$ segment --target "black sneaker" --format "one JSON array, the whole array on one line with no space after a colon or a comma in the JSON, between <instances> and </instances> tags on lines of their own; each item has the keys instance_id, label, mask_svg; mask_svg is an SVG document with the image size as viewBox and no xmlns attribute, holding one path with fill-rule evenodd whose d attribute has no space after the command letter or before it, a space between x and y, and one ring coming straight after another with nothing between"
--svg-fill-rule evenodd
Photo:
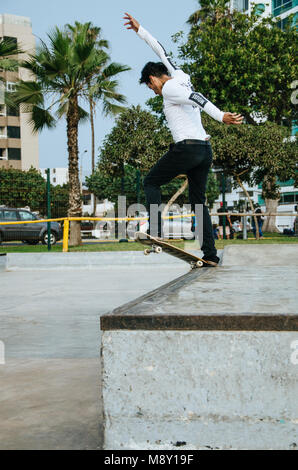
<instances>
[{"instance_id":1,"label":"black sneaker","mask_svg":"<svg viewBox=\"0 0 298 470\"><path fill-rule=\"evenodd\" d=\"M217 266L220 260L220 258L216 256L207 257L206 255L202 257L203 260L208 262L207 266L205 267L213 267Z\"/></svg>"}]
</instances>

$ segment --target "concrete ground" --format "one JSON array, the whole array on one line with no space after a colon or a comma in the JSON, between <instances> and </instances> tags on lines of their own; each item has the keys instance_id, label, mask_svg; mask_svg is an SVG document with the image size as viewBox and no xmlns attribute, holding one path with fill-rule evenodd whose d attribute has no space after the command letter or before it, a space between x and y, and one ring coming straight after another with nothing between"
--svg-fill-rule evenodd
<instances>
[{"instance_id":1,"label":"concrete ground","mask_svg":"<svg viewBox=\"0 0 298 470\"><path fill-rule=\"evenodd\" d=\"M0 340L5 347L5 364L0 364L0 449L100 449L102 445L100 373L100 339L99 319L100 315L172 280L188 271L188 265L167 255L144 257L142 253L125 253L94 253L32 254L0 256L0 281L1 285L0 320Z\"/></svg>"},{"instance_id":2,"label":"concrete ground","mask_svg":"<svg viewBox=\"0 0 298 470\"><path fill-rule=\"evenodd\" d=\"M142 252L100 253L67 253L11 254L0 257L0 385L0 449L100 449L102 445L100 370L100 341L99 316L188 272L189 268L186 263L164 254L144 257ZM276 310L280 313L295 313L297 304L295 299L297 272L297 247L284 245L246 246L226 248L222 267L206 271L198 285L193 284L180 295L179 301L193 313L194 307L203 309L204 299L209 302L204 311L221 312L235 304L235 293L241 296L241 311L255 312ZM5 349L5 364L1 364L1 347L4 343ZM212 310L208 307L212 296ZM255 309L256 302L260 308Z\"/></svg>"}]
</instances>

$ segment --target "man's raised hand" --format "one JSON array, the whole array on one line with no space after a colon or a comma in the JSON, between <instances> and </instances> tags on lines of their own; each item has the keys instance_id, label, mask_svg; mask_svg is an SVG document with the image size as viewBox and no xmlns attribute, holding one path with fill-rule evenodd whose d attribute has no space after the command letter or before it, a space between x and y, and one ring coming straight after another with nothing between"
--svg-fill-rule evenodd
<instances>
[{"instance_id":1,"label":"man's raised hand","mask_svg":"<svg viewBox=\"0 0 298 470\"><path fill-rule=\"evenodd\" d=\"M127 13L124 14L126 15L122 18L129 21L123 25L125 26L128 25L127 29L132 29L136 32L138 32L140 25L137 20Z\"/></svg>"},{"instance_id":2,"label":"man's raised hand","mask_svg":"<svg viewBox=\"0 0 298 470\"><path fill-rule=\"evenodd\" d=\"M243 120L243 116L241 116L241 114L226 112L225 111L223 118L223 122L226 124L242 124Z\"/></svg>"}]
</instances>

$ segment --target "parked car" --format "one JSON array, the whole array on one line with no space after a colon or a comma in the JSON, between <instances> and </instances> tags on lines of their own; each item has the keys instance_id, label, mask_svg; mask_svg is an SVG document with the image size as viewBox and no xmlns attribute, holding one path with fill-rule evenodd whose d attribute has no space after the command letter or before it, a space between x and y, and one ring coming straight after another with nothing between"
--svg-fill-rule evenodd
<instances>
[{"instance_id":1,"label":"parked car","mask_svg":"<svg viewBox=\"0 0 298 470\"><path fill-rule=\"evenodd\" d=\"M192 227L192 217L175 217L181 215L180 213L170 212L166 216L173 216L173 218L165 219L163 225L164 237L170 239L178 238L189 239L193 239L194 235L191 229ZM129 239L134 239L136 231L140 231L145 232L148 230L148 220L142 220L140 221L130 221L127 226L127 235ZM139 217L148 217L148 213L140 213Z\"/></svg>"},{"instance_id":2,"label":"parked car","mask_svg":"<svg viewBox=\"0 0 298 470\"><path fill-rule=\"evenodd\" d=\"M5 225L0 225L0 244L4 241L22 241L25 243L32 245L38 244L40 240L44 244L48 244L47 222L40 222L36 223L28 223ZM0 207L0 222L7 222L28 221L38 220L38 217L33 213L28 210L5 207ZM62 239L62 232L61 225L56 222L51 222L51 237L50 242L53 246L58 240Z\"/></svg>"}]
</instances>

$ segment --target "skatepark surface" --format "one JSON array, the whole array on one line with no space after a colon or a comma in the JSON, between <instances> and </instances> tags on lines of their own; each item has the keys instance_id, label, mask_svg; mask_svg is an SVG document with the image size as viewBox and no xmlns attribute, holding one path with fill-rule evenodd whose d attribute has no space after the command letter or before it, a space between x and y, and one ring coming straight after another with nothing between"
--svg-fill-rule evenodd
<instances>
[{"instance_id":1,"label":"skatepark surface","mask_svg":"<svg viewBox=\"0 0 298 470\"><path fill-rule=\"evenodd\" d=\"M140 252L102 253L12 254L0 257L1 302L0 307L0 340L5 346L5 364L0 364L1 395L0 400L0 449L100 449L102 445L100 387L100 338L99 317L109 323L111 318L143 315L176 314L183 316L217 314L249 313L251 317L258 314L280 314L288 318L297 316L297 285L298 245L238 245L225 248L222 265L217 268L206 268L189 272L189 266L181 261L164 254L145 257ZM178 277L175 292L161 286L173 282ZM148 294L154 288L154 294Z\"/></svg>"}]
</instances>

